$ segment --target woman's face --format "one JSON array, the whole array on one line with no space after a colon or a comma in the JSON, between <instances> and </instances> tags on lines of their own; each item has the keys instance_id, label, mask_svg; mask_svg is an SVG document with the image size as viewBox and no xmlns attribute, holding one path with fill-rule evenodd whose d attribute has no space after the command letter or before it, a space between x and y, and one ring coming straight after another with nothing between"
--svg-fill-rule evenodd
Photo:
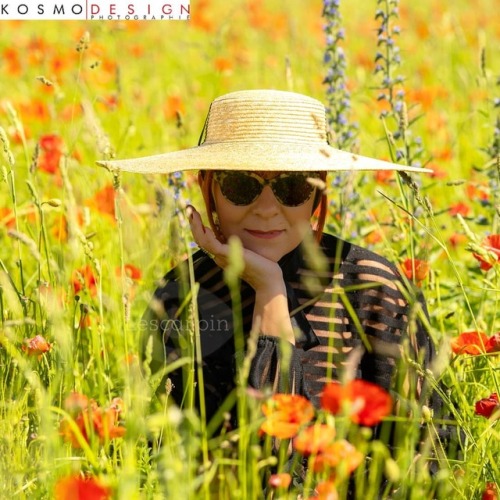
<instances>
[{"instance_id":1,"label":"woman's face","mask_svg":"<svg viewBox=\"0 0 500 500\"><path fill-rule=\"evenodd\" d=\"M236 205L227 200L222 194L218 182L213 180L213 194L221 232L227 239L231 236L237 236L241 241L244 247L264 257L276 262L300 244L305 234L311 228L310 221L314 203L314 194L304 203L296 207L289 207L281 204L276 198L269 185L264 186L262 192L254 202L248 205ZM258 175L264 179L270 179L280 174L280 172L259 172Z\"/></svg>"}]
</instances>

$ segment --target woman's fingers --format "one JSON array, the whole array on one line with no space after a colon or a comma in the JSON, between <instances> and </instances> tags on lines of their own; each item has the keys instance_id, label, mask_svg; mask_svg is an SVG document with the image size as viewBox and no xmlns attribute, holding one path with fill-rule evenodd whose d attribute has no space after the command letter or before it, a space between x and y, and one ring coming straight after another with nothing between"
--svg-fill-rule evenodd
<instances>
[{"instance_id":1,"label":"woman's fingers","mask_svg":"<svg viewBox=\"0 0 500 500\"><path fill-rule=\"evenodd\" d=\"M225 247L227 246L219 242L211 228L204 226L200 215L194 207L190 205L187 206L186 211L194 239L200 248L212 256L216 260L224 258L227 252Z\"/></svg>"}]
</instances>

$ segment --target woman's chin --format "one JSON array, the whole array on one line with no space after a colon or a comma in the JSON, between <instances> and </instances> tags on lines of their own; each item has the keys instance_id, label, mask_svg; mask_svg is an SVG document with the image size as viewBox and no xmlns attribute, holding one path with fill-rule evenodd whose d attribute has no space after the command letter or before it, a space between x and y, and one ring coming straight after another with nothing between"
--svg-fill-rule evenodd
<instances>
[{"instance_id":1,"label":"woman's chin","mask_svg":"<svg viewBox=\"0 0 500 500\"><path fill-rule=\"evenodd\" d=\"M249 249L262 257L263 257L274 262L278 262L285 254L282 250L275 249L267 247L267 248L263 247L259 247L249 248Z\"/></svg>"}]
</instances>

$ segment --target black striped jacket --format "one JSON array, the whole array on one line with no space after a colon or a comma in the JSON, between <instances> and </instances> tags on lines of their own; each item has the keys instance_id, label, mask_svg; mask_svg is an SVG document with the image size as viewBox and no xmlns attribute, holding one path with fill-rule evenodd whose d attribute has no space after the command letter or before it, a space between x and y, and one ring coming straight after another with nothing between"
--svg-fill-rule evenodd
<instances>
[{"instance_id":1,"label":"black striped jacket","mask_svg":"<svg viewBox=\"0 0 500 500\"><path fill-rule=\"evenodd\" d=\"M418 317L426 316L425 306L414 287L404 281L395 266L378 254L324 233L319 250L300 246L282 258L279 263L285 280L292 322L297 332L297 345L284 351L291 351L287 372L283 373L279 341L261 331L256 340L256 349L249 376L249 383L257 389L270 385L275 391L291 391L305 395L317 406L323 386L327 381L359 378L379 384L403 401L409 396L402 389L411 386L418 397L423 397L422 381L412 367L428 367L435 350ZM224 272L206 255L200 251L193 255L191 273L187 260L168 273L156 291L150 307L143 319L144 350L154 372L183 358L184 366L168 373L170 391L178 404L185 404L187 391L196 385L195 354L195 335L199 334L203 372L207 417L211 418L234 389L236 368L246 349L251 328L254 299L253 289L244 282L233 294L225 283ZM198 298L195 304L190 300L195 294Z\"/></svg>"}]
</instances>

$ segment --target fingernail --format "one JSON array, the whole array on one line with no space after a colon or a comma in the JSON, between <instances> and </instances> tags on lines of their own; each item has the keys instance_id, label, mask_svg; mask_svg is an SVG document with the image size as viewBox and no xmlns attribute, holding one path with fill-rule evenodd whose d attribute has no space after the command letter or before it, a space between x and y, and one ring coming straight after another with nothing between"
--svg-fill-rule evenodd
<instances>
[{"instance_id":1,"label":"fingernail","mask_svg":"<svg viewBox=\"0 0 500 500\"><path fill-rule=\"evenodd\" d=\"M194 214L193 207L188 205L186 208L186 213L190 220L193 220Z\"/></svg>"}]
</instances>

